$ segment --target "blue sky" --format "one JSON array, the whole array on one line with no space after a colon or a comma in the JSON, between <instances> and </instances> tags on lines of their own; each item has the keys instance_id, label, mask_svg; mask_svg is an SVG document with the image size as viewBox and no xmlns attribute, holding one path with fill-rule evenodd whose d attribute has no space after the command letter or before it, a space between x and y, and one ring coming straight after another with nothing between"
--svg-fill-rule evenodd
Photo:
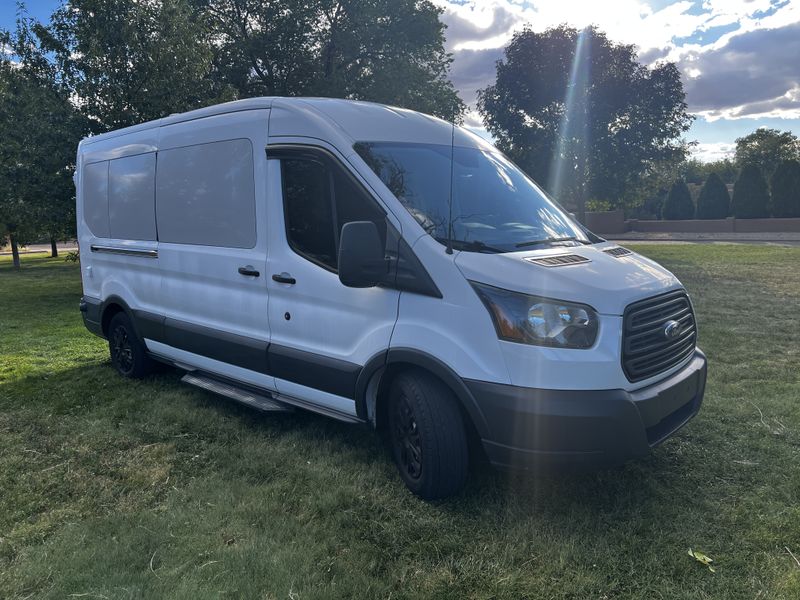
<instances>
[{"instance_id":1,"label":"blue sky","mask_svg":"<svg viewBox=\"0 0 800 600\"><path fill-rule=\"evenodd\" d=\"M538 31L564 22L579 28L594 23L616 41L635 44L639 49L640 60L649 64L659 60L674 60L681 70L690 111L698 116L687 138L698 142L696 155L705 160L721 157L731 152L735 139L763 126L792 131L800 136L800 0L506 0L432 0L444 10L442 18L447 25L447 48L455 56L451 76L462 98L473 108L477 90L491 83L494 77L494 65L513 33L526 25ZM45 22L60 0L29 0L26 4L31 15ZM0 0L0 27L13 28L16 8L13 0ZM482 128L479 116L471 111L467 123L478 131Z\"/></svg>"}]
</instances>

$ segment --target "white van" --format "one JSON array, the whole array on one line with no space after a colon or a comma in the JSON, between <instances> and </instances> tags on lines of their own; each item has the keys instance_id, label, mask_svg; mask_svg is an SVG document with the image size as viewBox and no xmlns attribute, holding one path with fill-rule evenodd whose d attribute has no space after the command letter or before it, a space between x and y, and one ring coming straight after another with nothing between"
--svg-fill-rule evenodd
<instances>
[{"instance_id":1,"label":"white van","mask_svg":"<svg viewBox=\"0 0 800 600\"><path fill-rule=\"evenodd\" d=\"M578 224L490 144L463 129L427 115L383 105L331 99L257 98L202 109L82 140L77 157L77 214L83 289L81 308L87 329L109 340L112 364L123 377L145 376L157 359L186 371L185 381L265 410L306 409L348 422L368 424L385 431L402 479L414 493L428 500L454 494L465 483L472 448L480 448L494 465L534 468L616 463L644 454L678 430L698 412L706 383L706 358L696 346L696 324L690 299L676 277L651 260L597 237Z\"/></svg>"}]
</instances>

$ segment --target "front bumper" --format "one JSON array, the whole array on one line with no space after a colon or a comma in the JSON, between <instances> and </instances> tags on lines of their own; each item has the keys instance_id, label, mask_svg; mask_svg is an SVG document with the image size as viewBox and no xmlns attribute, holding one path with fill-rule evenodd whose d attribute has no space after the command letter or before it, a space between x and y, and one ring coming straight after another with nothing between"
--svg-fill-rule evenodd
<instances>
[{"instance_id":1,"label":"front bumper","mask_svg":"<svg viewBox=\"0 0 800 600\"><path fill-rule=\"evenodd\" d=\"M470 380L465 381L486 424L482 442L489 461L498 466L526 468L574 467L612 465L646 454L681 428L698 412L704 395L707 367L706 356L698 349L692 359L684 368L658 383L630 392L623 390L551 390L527 388Z\"/></svg>"}]
</instances>

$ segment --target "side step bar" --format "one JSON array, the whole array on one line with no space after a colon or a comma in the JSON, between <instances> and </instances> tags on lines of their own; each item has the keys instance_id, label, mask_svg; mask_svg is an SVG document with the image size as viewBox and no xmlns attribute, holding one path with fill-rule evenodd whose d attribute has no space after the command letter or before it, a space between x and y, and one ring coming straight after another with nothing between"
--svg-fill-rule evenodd
<instances>
[{"instance_id":1,"label":"side step bar","mask_svg":"<svg viewBox=\"0 0 800 600\"><path fill-rule=\"evenodd\" d=\"M181 381L208 391L221 395L265 412L293 412L295 408L282 402L277 401L272 398L245 390L206 376L188 373L182 377Z\"/></svg>"}]
</instances>

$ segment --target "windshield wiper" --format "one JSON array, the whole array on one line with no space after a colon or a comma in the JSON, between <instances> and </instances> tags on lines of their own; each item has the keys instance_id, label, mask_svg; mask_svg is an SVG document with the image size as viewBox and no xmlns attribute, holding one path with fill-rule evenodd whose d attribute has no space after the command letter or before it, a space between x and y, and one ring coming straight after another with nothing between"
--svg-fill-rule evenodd
<instances>
[{"instance_id":1,"label":"windshield wiper","mask_svg":"<svg viewBox=\"0 0 800 600\"><path fill-rule=\"evenodd\" d=\"M449 243L450 247L460 250L491 253L503 253L507 251L487 244L479 240L464 240L441 237L435 237L436 240L446 245Z\"/></svg>"},{"instance_id":2,"label":"windshield wiper","mask_svg":"<svg viewBox=\"0 0 800 600\"><path fill-rule=\"evenodd\" d=\"M574 236L570 236L568 237L552 237L546 238L527 241L515 244L515 247L519 248L524 247L550 243L574 241L578 242L584 245L592 243L588 241L581 240Z\"/></svg>"}]
</instances>

